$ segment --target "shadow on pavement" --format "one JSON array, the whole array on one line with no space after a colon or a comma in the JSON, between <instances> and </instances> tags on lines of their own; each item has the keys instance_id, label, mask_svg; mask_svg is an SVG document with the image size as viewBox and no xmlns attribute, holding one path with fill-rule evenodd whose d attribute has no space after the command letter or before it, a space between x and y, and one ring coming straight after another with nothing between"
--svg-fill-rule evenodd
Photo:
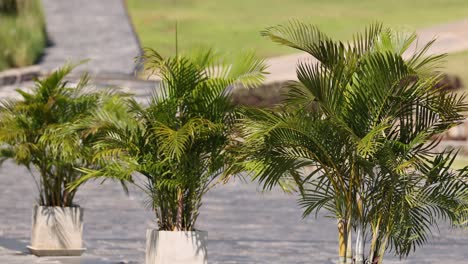
<instances>
[{"instance_id":1,"label":"shadow on pavement","mask_svg":"<svg viewBox=\"0 0 468 264\"><path fill-rule=\"evenodd\" d=\"M24 242L17 239L0 237L0 247L2 247L8 250L15 251L16 254L19 255L25 255L29 254L29 253L26 247L27 246L27 242Z\"/></svg>"}]
</instances>

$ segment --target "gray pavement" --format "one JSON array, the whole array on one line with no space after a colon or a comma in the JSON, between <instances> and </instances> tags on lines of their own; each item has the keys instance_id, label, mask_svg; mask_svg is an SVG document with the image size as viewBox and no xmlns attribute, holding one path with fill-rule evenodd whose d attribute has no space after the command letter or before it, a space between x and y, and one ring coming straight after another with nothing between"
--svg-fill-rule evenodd
<instances>
[{"instance_id":1,"label":"gray pavement","mask_svg":"<svg viewBox=\"0 0 468 264\"><path fill-rule=\"evenodd\" d=\"M90 82L90 89L97 89L110 88L118 90L124 93L130 94L134 96L138 102L142 103L146 103L148 99L155 89L157 89L159 82L155 81L148 80L130 79L99 79L92 76ZM2 98L19 99L20 97L16 90L18 88L28 90L35 86L33 82L25 82L18 85L0 86L0 99ZM70 81L70 85L76 84L79 75L74 75L67 79Z\"/></svg>"},{"instance_id":2,"label":"gray pavement","mask_svg":"<svg viewBox=\"0 0 468 264\"><path fill-rule=\"evenodd\" d=\"M197 228L209 231L209 241L208 248L210 264L265 264L334 263L336 252L336 232L333 220L325 217L301 219L301 211L295 204L296 197L277 190L269 192L260 192L254 183L247 184L237 180L226 185L215 188L205 198ZM31 208L35 201L36 190L31 177L25 169L7 161L0 169L0 242L0 263L11 264L41 263L48 264L79 264L144 263L145 229L156 226L153 214L143 207L144 196L132 187L129 197L121 191L119 184L109 181L101 185L97 182L90 182L81 189L76 200L85 210L85 245L87 250L81 258L74 257L64 258L38 258L27 254L25 248L29 241L31 216ZM425 264L430 263L463 264L468 260L468 231L449 230L442 225L440 234L436 235L429 245L419 250L407 260L401 262L394 258L389 258L385 263L398 263Z\"/></svg>"},{"instance_id":3,"label":"gray pavement","mask_svg":"<svg viewBox=\"0 0 468 264\"><path fill-rule=\"evenodd\" d=\"M90 59L89 63L81 66L80 70L85 70L95 74L115 76L116 75L133 75L135 67L134 59L140 52L140 44L129 19L124 0L42 0L46 21L46 28L51 44L46 50L40 64L43 71L50 71L68 62L78 62L86 59Z\"/></svg>"}]
</instances>

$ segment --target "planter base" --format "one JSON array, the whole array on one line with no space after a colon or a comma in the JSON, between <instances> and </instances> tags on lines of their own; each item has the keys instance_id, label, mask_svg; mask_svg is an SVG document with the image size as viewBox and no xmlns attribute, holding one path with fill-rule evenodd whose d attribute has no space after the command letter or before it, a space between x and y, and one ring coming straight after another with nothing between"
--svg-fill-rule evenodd
<instances>
[{"instance_id":1,"label":"planter base","mask_svg":"<svg viewBox=\"0 0 468 264\"><path fill-rule=\"evenodd\" d=\"M28 248L31 253L37 256L80 256L84 251L82 236L83 228L83 209L78 207L57 207L35 206L33 210L32 224L31 243Z\"/></svg>"},{"instance_id":2,"label":"planter base","mask_svg":"<svg viewBox=\"0 0 468 264\"><path fill-rule=\"evenodd\" d=\"M85 248L77 249L41 249L35 248L31 246L27 246L27 247L31 254L35 255L39 257L48 256L81 256L84 252L86 250Z\"/></svg>"},{"instance_id":3,"label":"planter base","mask_svg":"<svg viewBox=\"0 0 468 264\"><path fill-rule=\"evenodd\" d=\"M207 240L208 236L207 232L201 231L179 231L181 232L173 231L160 231L151 229L147 231L146 258L146 264L207 264Z\"/></svg>"}]
</instances>

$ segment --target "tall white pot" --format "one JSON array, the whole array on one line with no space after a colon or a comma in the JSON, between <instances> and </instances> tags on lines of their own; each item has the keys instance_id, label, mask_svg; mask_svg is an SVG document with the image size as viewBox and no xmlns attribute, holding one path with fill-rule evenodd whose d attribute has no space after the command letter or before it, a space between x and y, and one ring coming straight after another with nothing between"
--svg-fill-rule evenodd
<instances>
[{"instance_id":1,"label":"tall white pot","mask_svg":"<svg viewBox=\"0 0 468 264\"><path fill-rule=\"evenodd\" d=\"M31 245L27 247L33 255L40 256L79 256L84 252L82 235L83 231L83 209L79 207L60 207L36 206L33 208L32 223Z\"/></svg>"},{"instance_id":2,"label":"tall white pot","mask_svg":"<svg viewBox=\"0 0 468 264\"><path fill-rule=\"evenodd\" d=\"M207 264L208 255L207 254L207 242L208 236L207 232L203 231L160 231L153 229L147 229L146 260L146 264Z\"/></svg>"}]
</instances>

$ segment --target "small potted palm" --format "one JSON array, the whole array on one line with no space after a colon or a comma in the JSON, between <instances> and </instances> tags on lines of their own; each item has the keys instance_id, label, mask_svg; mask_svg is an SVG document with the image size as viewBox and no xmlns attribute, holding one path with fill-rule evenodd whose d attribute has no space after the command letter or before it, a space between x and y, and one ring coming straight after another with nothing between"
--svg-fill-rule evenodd
<instances>
[{"instance_id":1,"label":"small potted palm","mask_svg":"<svg viewBox=\"0 0 468 264\"><path fill-rule=\"evenodd\" d=\"M84 251L82 239L83 221L83 209L73 202L77 189L71 190L67 188L70 183L75 181L83 175L74 168L79 167L87 167L91 166L86 157L91 149L89 145L89 140L76 133L62 133L64 128L85 117L97 108L102 98L102 93L87 92L85 88L89 79L84 75L76 86L72 87L64 79L73 67L65 66L44 79L36 81L35 86L31 91L17 89L21 100L3 99L0 110L0 137L1 147L0 152L2 160L11 159L29 169L39 191L37 203L33 210L31 245L27 247L34 254L38 256L59 255L81 255Z\"/></svg>"},{"instance_id":2,"label":"small potted palm","mask_svg":"<svg viewBox=\"0 0 468 264\"><path fill-rule=\"evenodd\" d=\"M223 62L221 58L211 51L202 51L190 56L179 56L164 58L153 50L147 50L144 56L147 68L162 77L160 88L156 90L146 106L142 106L132 99L112 98L91 118L83 119L82 126L86 134L93 134L96 139L94 160L98 161L99 169L80 169L87 174L72 185L76 187L92 178L99 177L107 177L133 183L147 195L149 206L154 213L159 228L147 230L146 263L169 263L173 264L190 263L207 263L207 233L196 229L195 225L198 217L203 195L221 180L222 169L229 158L225 149L229 146L231 129L235 119L236 108L230 97L230 92L234 86L241 85L247 87L259 84L263 79L265 64L250 54L240 57L232 64ZM136 172L142 175L144 181L134 179Z\"/></svg>"}]
</instances>

